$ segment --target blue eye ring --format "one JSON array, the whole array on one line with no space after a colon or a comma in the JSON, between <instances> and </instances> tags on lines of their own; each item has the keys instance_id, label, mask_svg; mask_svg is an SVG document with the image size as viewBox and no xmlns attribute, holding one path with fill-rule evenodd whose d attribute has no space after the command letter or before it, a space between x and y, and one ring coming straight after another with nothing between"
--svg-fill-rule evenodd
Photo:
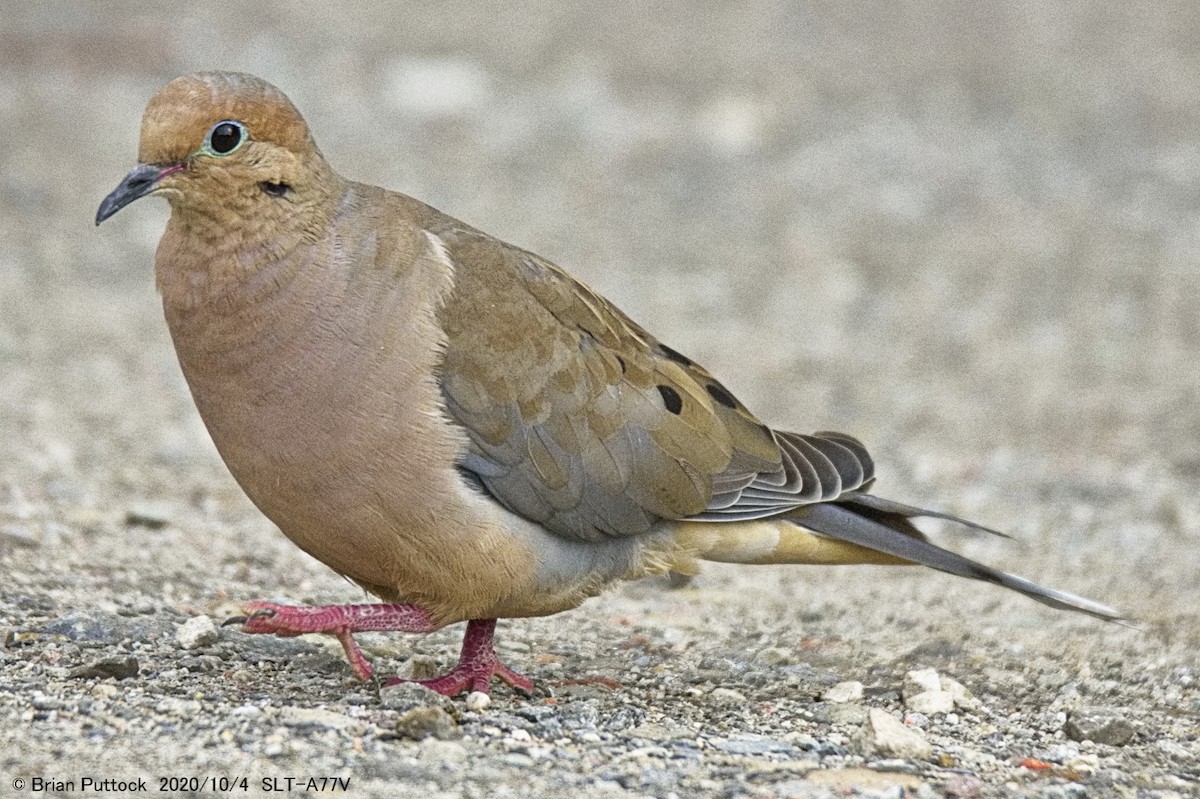
<instances>
[{"instance_id":1,"label":"blue eye ring","mask_svg":"<svg viewBox=\"0 0 1200 799\"><path fill-rule=\"evenodd\" d=\"M213 125L204 140L203 150L208 154L220 157L230 155L242 146L249 138L249 131L242 122L234 120L223 120Z\"/></svg>"}]
</instances>

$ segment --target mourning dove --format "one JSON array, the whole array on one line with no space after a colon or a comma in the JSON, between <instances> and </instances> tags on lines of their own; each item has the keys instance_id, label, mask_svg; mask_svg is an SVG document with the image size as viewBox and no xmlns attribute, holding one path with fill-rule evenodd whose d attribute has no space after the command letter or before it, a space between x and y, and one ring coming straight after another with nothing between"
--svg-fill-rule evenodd
<instances>
[{"instance_id":1,"label":"mourning dove","mask_svg":"<svg viewBox=\"0 0 1200 799\"><path fill-rule=\"evenodd\" d=\"M423 683L444 694L488 690L494 676L527 693L532 682L501 664L492 648L496 619L554 614L575 607L613 582L667 571L693 573L699 560L747 564L919 564L1011 588L1048 605L1118 620L1109 607L987 567L934 545L909 521L913 517L951 517L873 496L873 461L858 440L840 433L799 434L768 428L704 368L656 339L598 294L553 264L399 193L345 180L327 164L299 112L279 89L245 73L209 72L179 77L155 94L143 115L137 165L99 206L97 225L140 196L165 196L172 211L155 258L156 281L180 364L203 420L225 463L252 501L300 548L387 603L312 607L250 602L236 621L249 633L337 635L358 678L369 679L373 671L351 636L360 631L426 632L466 620L462 657L449 673Z\"/></svg>"}]
</instances>

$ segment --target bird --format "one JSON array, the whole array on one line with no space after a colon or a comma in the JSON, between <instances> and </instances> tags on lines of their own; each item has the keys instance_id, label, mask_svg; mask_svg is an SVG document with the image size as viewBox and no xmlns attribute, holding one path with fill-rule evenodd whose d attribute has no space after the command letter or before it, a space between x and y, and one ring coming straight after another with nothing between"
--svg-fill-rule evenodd
<instances>
[{"instance_id":1,"label":"bird","mask_svg":"<svg viewBox=\"0 0 1200 799\"><path fill-rule=\"evenodd\" d=\"M336 636L359 680L379 679L353 637L364 630L425 633L466 621L460 660L445 674L419 682L442 694L488 693L495 678L528 695L534 683L499 660L493 644L497 620L545 616L571 610L615 582L663 573L694 574L702 561L748 564L917 564L1006 587L1052 607L1120 621L1113 608L976 562L932 543L912 520L929 516L996 533L959 517L882 498L874 492L874 461L857 438L836 432L796 433L767 426L706 369L654 337L605 298L545 258L498 239L404 194L344 179L329 165L297 108L279 88L251 74L214 71L178 76L151 97L142 117L136 165L97 208L97 225L140 197L163 196L171 212L154 258L155 280L176 354L199 414L229 471L253 503L299 548L381 601L318 607L251 600L229 622L252 634Z\"/></svg>"}]
</instances>

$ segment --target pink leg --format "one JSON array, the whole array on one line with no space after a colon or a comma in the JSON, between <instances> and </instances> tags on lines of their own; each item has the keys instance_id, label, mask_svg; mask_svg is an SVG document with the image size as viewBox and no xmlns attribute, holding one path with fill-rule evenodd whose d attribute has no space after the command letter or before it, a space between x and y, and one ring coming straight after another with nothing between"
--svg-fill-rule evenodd
<instances>
[{"instance_id":1,"label":"pink leg","mask_svg":"<svg viewBox=\"0 0 1200 799\"><path fill-rule=\"evenodd\" d=\"M443 695L455 696L467 690L488 693L491 679L495 675L512 687L528 695L533 692L533 684L530 679L504 666L499 660L493 648L493 636L496 624L496 619L473 619L468 622L459 661L451 671L437 678L415 681ZM396 678L385 679L385 685L392 685L407 681Z\"/></svg>"},{"instance_id":2,"label":"pink leg","mask_svg":"<svg viewBox=\"0 0 1200 799\"><path fill-rule=\"evenodd\" d=\"M242 606L247 616L231 618L225 624L242 624L244 633L275 634L288 637L309 633L327 633L335 636L342 645L352 670L360 680L371 680L373 668L353 639L353 633L366 631L431 632L437 628L427 612L416 606L400 604L369 604L322 606L295 606L256 601ZM444 695L453 696L468 689L487 693L493 674L524 693L532 693L532 681L499 663L492 645L496 619L469 620L459 662L450 672L437 678L416 681ZM396 678L387 678L386 686L406 681Z\"/></svg>"}]
</instances>

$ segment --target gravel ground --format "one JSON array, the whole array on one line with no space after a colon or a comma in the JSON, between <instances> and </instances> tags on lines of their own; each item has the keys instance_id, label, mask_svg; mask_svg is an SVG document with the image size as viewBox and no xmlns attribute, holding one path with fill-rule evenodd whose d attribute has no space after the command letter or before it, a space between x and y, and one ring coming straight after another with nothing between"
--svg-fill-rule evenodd
<instances>
[{"instance_id":1,"label":"gravel ground","mask_svg":"<svg viewBox=\"0 0 1200 799\"><path fill-rule=\"evenodd\" d=\"M131 796L126 780L180 796L595 797L1179 797L1200 795L1200 453L1200 222L1200 7L1194 3L748 2L566 4L537 0L520 3L335 4L0 2L0 795ZM873 447L885 496L944 508L1011 531L1020 544L941 531L966 554L1123 608L1135 628L1055 612L993 587L908 568L712 568L682 587L658 580L622 586L569 615L501 624L501 654L540 684L533 700L496 688L490 705L354 683L338 650L323 638L270 639L212 627L251 597L307 602L362 601L362 594L295 549L254 510L227 475L190 404L157 306L150 267L166 204L141 203L95 231L94 208L133 163L143 103L169 78L197 68L247 69L283 86L307 115L327 156L345 174L405 191L567 266L679 349L710 367L769 422L799 429L846 429ZM453 662L461 627L426 637L363 636L383 673L420 674Z\"/></svg>"}]
</instances>

